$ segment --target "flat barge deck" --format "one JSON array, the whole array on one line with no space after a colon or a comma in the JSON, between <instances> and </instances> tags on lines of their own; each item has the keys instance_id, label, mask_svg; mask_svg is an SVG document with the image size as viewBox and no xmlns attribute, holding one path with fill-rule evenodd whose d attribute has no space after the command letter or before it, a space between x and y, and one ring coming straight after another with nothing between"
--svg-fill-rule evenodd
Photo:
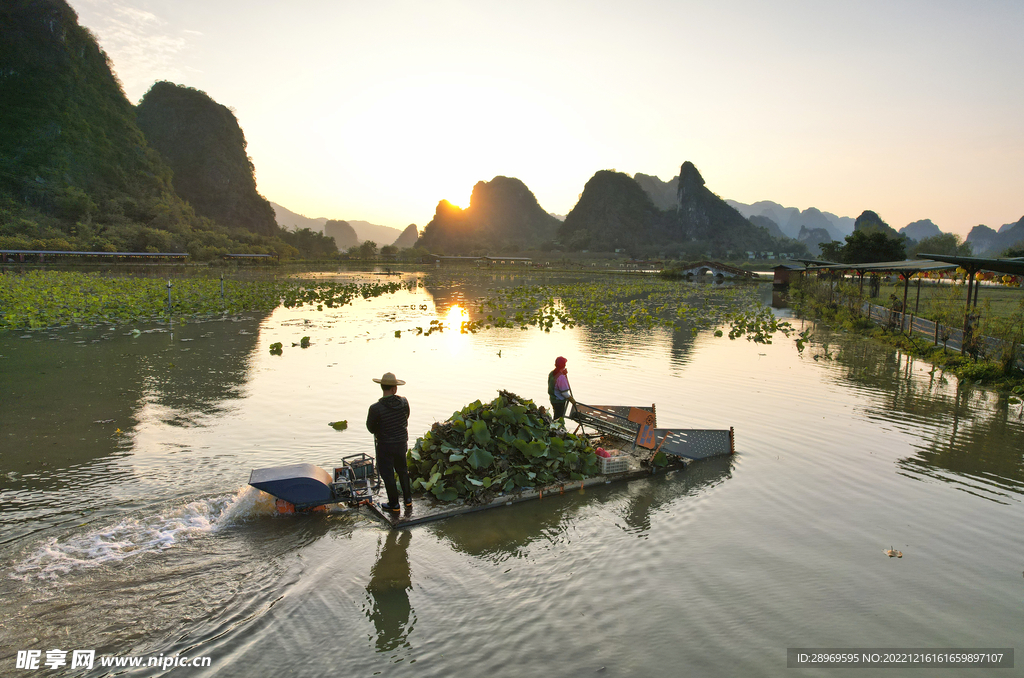
<instances>
[{"instance_id":1,"label":"flat barge deck","mask_svg":"<svg viewBox=\"0 0 1024 678\"><path fill-rule=\"evenodd\" d=\"M595 406L576 404L565 419L576 424L576 433L587 436L609 456L599 456L600 474L577 481L561 481L541 487L524 487L501 493L486 502L468 503L463 500L443 502L428 494L416 496L412 509L397 513L381 509L381 485L368 455L356 455L345 459L342 467L336 468L333 477L325 470L310 464L301 464L252 470L250 484L278 498L278 509L285 513L312 510L335 512L357 511L365 507L373 515L391 528L407 528L456 516L544 498L606 484L621 482L684 470L690 464L706 458L730 455L735 451L734 430L694 429L657 429L655 407ZM660 453L660 463L652 463Z\"/></svg>"}]
</instances>

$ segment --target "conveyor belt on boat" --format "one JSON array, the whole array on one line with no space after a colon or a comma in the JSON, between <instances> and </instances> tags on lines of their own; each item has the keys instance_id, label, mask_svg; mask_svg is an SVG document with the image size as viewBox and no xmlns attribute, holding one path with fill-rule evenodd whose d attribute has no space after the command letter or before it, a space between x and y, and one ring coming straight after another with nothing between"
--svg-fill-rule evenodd
<instances>
[{"instance_id":1,"label":"conveyor belt on boat","mask_svg":"<svg viewBox=\"0 0 1024 678\"><path fill-rule=\"evenodd\" d=\"M634 445L688 459L694 460L734 453L734 432L732 428L726 430L671 428L657 428L656 406L652 404L650 408L614 405L603 405L597 406L574 403L567 417L578 424L577 431L586 434L588 427L602 435L608 435L631 441Z\"/></svg>"}]
</instances>

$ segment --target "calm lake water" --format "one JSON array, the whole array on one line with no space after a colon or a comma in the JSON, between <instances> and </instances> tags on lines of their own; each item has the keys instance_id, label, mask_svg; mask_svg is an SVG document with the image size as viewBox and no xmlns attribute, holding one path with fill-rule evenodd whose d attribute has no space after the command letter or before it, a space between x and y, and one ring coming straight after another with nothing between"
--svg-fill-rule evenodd
<instances>
[{"instance_id":1,"label":"calm lake water","mask_svg":"<svg viewBox=\"0 0 1024 678\"><path fill-rule=\"evenodd\" d=\"M770 346L699 332L598 333L586 328L419 335L409 331L472 301L489 287L524 283L528 277L475 275L460 279L423 278L425 286L335 309L285 309L200 323L5 333L0 341L0 675L164 675L157 668L74 670L41 666L51 649L94 650L100 655L210 657L210 668L169 668L170 675L265 676L785 676L788 647L1024 647L1024 423L1021 406L864 338L818 328L804 351L780 334ZM276 516L271 502L247 486L250 469L304 461L330 468L344 455L373 450L364 415L380 388L370 380L389 370L408 382L413 437L475 399L492 400L500 388L545 403L546 375L556 355L565 355L576 399L589 404L657 405L659 427L735 428L736 455L693 464L683 472L586 490L393 532L365 513ZM39 671L16 670L18 650L41 650ZM997 675L1024 675L1023 657ZM983 670L944 669L939 675L983 675ZM936 671L886 670L883 675L930 675ZM836 670L804 669L799 675L835 675ZM350 422L345 432L327 426L340 418ZM267 351L278 340L285 345L281 357ZM891 546L904 552L898 560L882 553Z\"/></svg>"}]
</instances>

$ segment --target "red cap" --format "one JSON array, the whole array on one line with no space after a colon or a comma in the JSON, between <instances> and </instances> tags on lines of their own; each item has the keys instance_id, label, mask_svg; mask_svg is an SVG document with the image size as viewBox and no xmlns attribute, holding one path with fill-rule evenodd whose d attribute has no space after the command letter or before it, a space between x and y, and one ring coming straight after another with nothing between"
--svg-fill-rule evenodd
<instances>
[{"instance_id":1,"label":"red cap","mask_svg":"<svg viewBox=\"0 0 1024 678\"><path fill-rule=\"evenodd\" d=\"M563 368L566 364L567 360L563 357L558 357L555 361L555 367L558 368Z\"/></svg>"}]
</instances>

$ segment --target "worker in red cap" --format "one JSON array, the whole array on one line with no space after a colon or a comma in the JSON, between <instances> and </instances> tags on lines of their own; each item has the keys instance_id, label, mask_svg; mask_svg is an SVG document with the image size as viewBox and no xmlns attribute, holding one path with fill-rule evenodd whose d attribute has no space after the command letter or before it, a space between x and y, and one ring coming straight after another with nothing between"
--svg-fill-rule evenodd
<instances>
[{"instance_id":1,"label":"worker in red cap","mask_svg":"<svg viewBox=\"0 0 1024 678\"><path fill-rule=\"evenodd\" d=\"M548 395L552 406L554 419L559 419L563 417L567 406L567 402L575 403L567 377L566 358L559 356L555 361L555 369L548 374Z\"/></svg>"}]
</instances>

